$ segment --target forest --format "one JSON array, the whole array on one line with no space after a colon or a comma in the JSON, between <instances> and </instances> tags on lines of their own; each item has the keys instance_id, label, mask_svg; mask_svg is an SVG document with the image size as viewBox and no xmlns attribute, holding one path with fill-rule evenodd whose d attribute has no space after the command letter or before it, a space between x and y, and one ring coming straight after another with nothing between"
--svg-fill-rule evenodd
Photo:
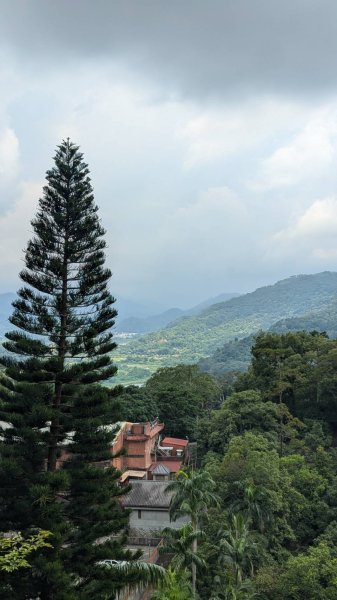
<instances>
[{"instance_id":1,"label":"forest","mask_svg":"<svg viewBox=\"0 0 337 600\"><path fill-rule=\"evenodd\" d=\"M192 548L191 530L181 530L181 540L172 539L172 532L166 532L168 546L175 556L171 564L179 566L172 573L182 588L191 575L193 560L197 566L196 589L201 599L247 599L294 600L301 599L324 600L337 598L336 566L337 562L337 412L337 342L318 332L295 332L280 334L260 333L254 341L250 366L247 372L220 381L189 366L163 369L153 376L143 388L137 388L137 409L149 410L149 397L156 402L154 406L161 418L165 418L172 433L178 435L184 430L198 443L198 471L185 473L175 484L183 496L187 514L197 516L198 549L194 558L190 552ZM153 597L160 599L193 598L189 591L174 596L174 581L163 592ZM193 496L201 489L200 478L205 477L205 496L196 500ZM135 388L123 391L130 400ZM200 409L193 414L187 408L192 406ZM169 406L176 408L170 418ZM190 480L191 488L186 485L186 478Z\"/></svg>"}]
</instances>

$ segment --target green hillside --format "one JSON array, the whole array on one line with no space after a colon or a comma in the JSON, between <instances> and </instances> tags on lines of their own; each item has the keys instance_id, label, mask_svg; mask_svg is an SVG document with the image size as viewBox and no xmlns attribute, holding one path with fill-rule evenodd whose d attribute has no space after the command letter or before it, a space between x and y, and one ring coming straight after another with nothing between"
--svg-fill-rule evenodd
<instances>
[{"instance_id":1,"label":"green hillside","mask_svg":"<svg viewBox=\"0 0 337 600\"><path fill-rule=\"evenodd\" d=\"M310 312L305 315L296 317L281 319L271 326L270 330L278 333L282 333L286 331L311 331L315 330L320 331L324 331L328 334L330 338L337 338L337 297L333 301L319 310Z\"/></svg>"},{"instance_id":2,"label":"green hillside","mask_svg":"<svg viewBox=\"0 0 337 600\"><path fill-rule=\"evenodd\" d=\"M282 319L290 319L319 311L329 306L337 294L337 272L324 272L313 275L302 275L294 276L278 282L274 285L262 287L251 293L213 305L196 316L182 318L160 331L125 341L119 348L115 356L119 369L119 381L140 383L159 367L185 363L193 363L214 353L216 349L233 340L245 338L262 329L267 329Z\"/></svg>"},{"instance_id":3,"label":"green hillside","mask_svg":"<svg viewBox=\"0 0 337 600\"><path fill-rule=\"evenodd\" d=\"M247 369L251 359L250 351L254 340L254 334L245 338L228 342L218 349L210 356L199 361L199 366L203 371L215 374L222 374L231 371L242 371ZM293 331L317 331L326 332L330 338L337 338L337 299L334 299L331 303L316 311L313 311L305 315L282 319L273 324L269 329L270 332L283 333Z\"/></svg>"},{"instance_id":4,"label":"green hillside","mask_svg":"<svg viewBox=\"0 0 337 600\"><path fill-rule=\"evenodd\" d=\"M211 356L201 359L198 363L199 368L204 372L219 375L233 371L244 371L247 369L251 359L251 349L255 338L254 334L238 340L232 340L216 350Z\"/></svg>"}]
</instances>

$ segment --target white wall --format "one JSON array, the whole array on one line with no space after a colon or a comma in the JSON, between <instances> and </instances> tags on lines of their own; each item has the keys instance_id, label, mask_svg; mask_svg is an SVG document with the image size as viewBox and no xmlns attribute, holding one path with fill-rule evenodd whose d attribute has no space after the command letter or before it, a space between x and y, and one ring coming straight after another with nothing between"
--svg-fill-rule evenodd
<instances>
[{"instance_id":1,"label":"white wall","mask_svg":"<svg viewBox=\"0 0 337 600\"><path fill-rule=\"evenodd\" d=\"M176 528L180 528L184 523L188 522L188 517L183 517L171 522L169 516L168 510L140 509L132 509L130 516L130 527L138 529L151 530L162 529L166 527ZM138 513L140 510L140 519Z\"/></svg>"}]
</instances>

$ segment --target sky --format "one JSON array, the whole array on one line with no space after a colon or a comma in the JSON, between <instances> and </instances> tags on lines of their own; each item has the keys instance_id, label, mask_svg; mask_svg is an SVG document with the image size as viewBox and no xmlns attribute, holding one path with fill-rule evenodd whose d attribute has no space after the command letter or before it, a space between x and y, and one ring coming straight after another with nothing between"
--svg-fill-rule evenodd
<instances>
[{"instance_id":1,"label":"sky","mask_svg":"<svg viewBox=\"0 0 337 600\"><path fill-rule=\"evenodd\" d=\"M245 292L295 274L337 269L337 2L329 0L152 0L0 0L0 291L16 290L32 220L43 186L45 173L52 165L55 148L66 136L79 145L90 168L96 199L108 241L107 261L113 272L112 289L114 295L163 308L171 306L187 307L223 292Z\"/></svg>"}]
</instances>

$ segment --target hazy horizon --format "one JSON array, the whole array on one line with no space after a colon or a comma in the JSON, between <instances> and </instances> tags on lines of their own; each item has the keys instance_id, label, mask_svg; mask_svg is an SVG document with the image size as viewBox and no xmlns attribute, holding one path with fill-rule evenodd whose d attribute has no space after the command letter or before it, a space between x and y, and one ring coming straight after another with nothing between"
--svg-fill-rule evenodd
<instances>
[{"instance_id":1,"label":"hazy horizon","mask_svg":"<svg viewBox=\"0 0 337 600\"><path fill-rule=\"evenodd\" d=\"M148 317L167 310L176 308L184 310L193 308L202 303L211 299L215 299L223 294L236 294L243 295L251 293L262 287L266 287L271 286L280 281L301 275L317 275L323 272L316 272L314 273L294 273L276 280L272 280L256 286L251 289L247 289L242 291L234 290L223 290L213 294L206 294L198 296L189 303L184 304L178 300L174 303L170 304L166 304L154 301L151 297L146 297L134 298L125 296L122 294L116 294L113 289L113 279L111 283L110 288L116 300L117 305L119 301L123 304L122 317L120 314L118 318L125 318L125 316ZM16 289L9 290L7 289L2 289L0 281L0 296L16 294Z\"/></svg>"}]
</instances>

